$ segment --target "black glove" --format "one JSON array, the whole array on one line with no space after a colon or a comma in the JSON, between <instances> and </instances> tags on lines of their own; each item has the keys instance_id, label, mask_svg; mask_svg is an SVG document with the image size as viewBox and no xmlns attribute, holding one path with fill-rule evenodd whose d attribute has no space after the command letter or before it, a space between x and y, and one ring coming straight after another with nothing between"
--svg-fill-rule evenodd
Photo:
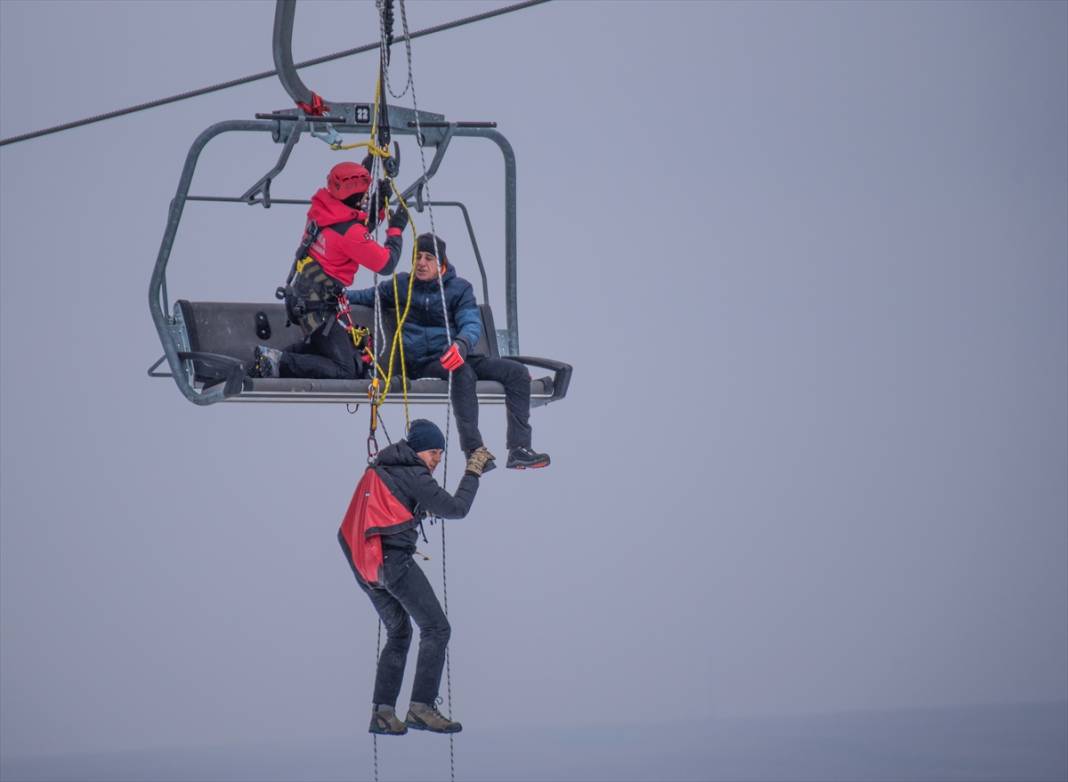
<instances>
[{"instance_id":1,"label":"black glove","mask_svg":"<svg viewBox=\"0 0 1068 782\"><path fill-rule=\"evenodd\" d=\"M366 226L369 231L373 232L378 223L379 215L383 214L386 209L391 192L390 186L388 180L380 180L378 186L374 203L368 202Z\"/></svg>"},{"instance_id":2,"label":"black glove","mask_svg":"<svg viewBox=\"0 0 1068 782\"><path fill-rule=\"evenodd\" d=\"M368 153L361 162L361 165L365 168L370 172L373 166L374 158L372 154Z\"/></svg>"},{"instance_id":3,"label":"black glove","mask_svg":"<svg viewBox=\"0 0 1068 782\"><path fill-rule=\"evenodd\" d=\"M409 221L409 217L407 211L398 207L393 213L389 220L389 228L395 228L399 229L403 232L407 226Z\"/></svg>"},{"instance_id":4,"label":"black glove","mask_svg":"<svg viewBox=\"0 0 1068 782\"><path fill-rule=\"evenodd\" d=\"M384 179L379 181L378 188L378 203L376 213L386 209L390 198L392 194L392 188L389 181Z\"/></svg>"}]
</instances>

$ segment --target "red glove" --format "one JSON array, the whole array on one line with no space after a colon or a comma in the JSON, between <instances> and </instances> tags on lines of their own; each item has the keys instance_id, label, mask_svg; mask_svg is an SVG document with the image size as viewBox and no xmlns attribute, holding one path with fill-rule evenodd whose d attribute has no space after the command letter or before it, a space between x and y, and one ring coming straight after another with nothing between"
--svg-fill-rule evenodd
<instances>
[{"instance_id":1,"label":"red glove","mask_svg":"<svg viewBox=\"0 0 1068 782\"><path fill-rule=\"evenodd\" d=\"M466 346L462 341L455 341L449 348L438 360L447 371L454 371L463 365L465 361L467 351Z\"/></svg>"}]
</instances>

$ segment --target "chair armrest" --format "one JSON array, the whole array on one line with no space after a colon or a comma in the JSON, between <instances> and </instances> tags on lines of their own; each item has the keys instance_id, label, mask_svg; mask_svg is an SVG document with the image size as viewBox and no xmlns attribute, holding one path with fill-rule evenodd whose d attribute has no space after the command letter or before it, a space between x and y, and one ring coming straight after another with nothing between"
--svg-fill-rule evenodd
<instances>
[{"instance_id":1,"label":"chair armrest","mask_svg":"<svg viewBox=\"0 0 1068 782\"><path fill-rule=\"evenodd\" d=\"M525 356L507 356L506 358L528 365L550 370L554 373L553 382L553 393L548 402L557 401L564 398L567 392L573 370L572 365L562 362L545 358Z\"/></svg>"},{"instance_id":2,"label":"chair armrest","mask_svg":"<svg viewBox=\"0 0 1068 782\"><path fill-rule=\"evenodd\" d=\"M195 351L178 351L178 357L182 360L199 361L213 368L221 370L224 375L223 397L228 397L240 394L243 389L243 385L245 374L245 366L243 362L230 356L214 353Z\"/></svg>"}]
</instances>

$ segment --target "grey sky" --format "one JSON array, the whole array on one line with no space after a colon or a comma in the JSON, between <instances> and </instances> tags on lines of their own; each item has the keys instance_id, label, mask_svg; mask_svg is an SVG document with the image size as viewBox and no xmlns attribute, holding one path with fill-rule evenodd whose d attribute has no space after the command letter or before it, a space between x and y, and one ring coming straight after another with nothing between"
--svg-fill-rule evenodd
<instances>
[{"instance_id":1,"label":"grey sky","mask_svg":"<svg viewBox=\"0 0 1068 782\"><path fill-rule=\"evenodd\" d=\"M564 730L838 711L1066 701L1068 687L1068 3L848 3L558 2L414 43L419 106L457 120L496 120L516 149L518 164L521 351L571 361L577 369L568 400L534 413L535 445L553 454L549 471L488 475L471 517L448 527L454 694L469 769L478 769L480 726ZM289 105L278 81L272 80L0 150L0 744L4 757L181 746L305 743L348 735L361 770L375 642L375 620L333 537L363 463L366 410L350 418L340 406L190 406L170 383L144 377L160 350L144 294L188 144L208 124ZM2 137L269 68L273 2L0 2L0 133ZM267 301L286 269L303 220L299 208L187 207L170 265L172 298ZM497 297L503 283L500 154L472 142L454 145L432 192L469 203ZM374 40L373 4L300 2L294 54L301 59ZM275 161L277 146L245 138L208 147L193 191L239 195ZM366 55L302 72L320 94L354 100L371 95L374 59ZM273 189L275 196L307 197L339 156L306 139ZM413 29L497 5L412 1ZM435 214L461 275L477 273L455 216ZM490 448L504 449L502 409L482 413ZM596 767L597 743L554 747ZM417 171L417 152L408 144L403 180ZM428 572L441 576L436 530Z\"/></svg>"}]
</instances>

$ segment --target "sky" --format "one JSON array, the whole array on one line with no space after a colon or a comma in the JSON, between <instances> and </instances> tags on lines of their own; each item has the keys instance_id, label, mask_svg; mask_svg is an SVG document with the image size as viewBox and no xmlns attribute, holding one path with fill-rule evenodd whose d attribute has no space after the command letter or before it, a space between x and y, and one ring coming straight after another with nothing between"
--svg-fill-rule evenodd
<instances>
[{"instance_id":1,"label":"sky","mask_svg":"<svg viewBox=\"0 0 1068 782\"><path fill-rule=\"evenodd\" d=\"M1065 776L1062 750L1068 691L1068 3L664 3L561 0L412 43L418 106L456 120L494 120L517 151L520 351L574 364L568 398L533 413L534 445L554 459L548 470L489 474L469 518L448 524L453 712L466 726L457 743L458 771L493 779L494 750L538 736L536 775L595 780L625 756L632 778L786 778L832 778L831 757L848 757L854 777L950 778L962 760L937 754L920 770L892 767L919 739L905 730L882 758L806 743L807 761L761 772L756 736L864 723L840 715L989 714L1047 737L1032 778ZM364 465L367 412L336 405L195 405L145 371L162 352L145 303L149 278L188 145L209 124L291 106L278 80L269 80L0 149L0 756L5 779L32 778L56 758L100 757L100 779L141 757L175 758L210 748L234 753L227 780L250 774L252 747L319 755L325 745L357 779L370 774L366 724L373 674L376 619L336 546L335 531ZM0 137L16 134L271 68L272 2L2 2L0 6ZM179 229L167 279L172 300L271 301L304 224L299 207L189 204ZM433 196L468 203L490 275L492 305L503 323L503 166L493 145L458 139L433 183ZM293 50L299 60L376 40L372 3L300 1ZM213 141L200 160L192 191L238 196L275 163L278 146L247 134ZM306 84L329 99L370 99L376 59L363 55L301 71ZM304 138L271 190L275 197L308 198L340 154ZM441 775L443 743L389 750L394 775ZM413 30L501 5L494 2L409 2ZM434 213L459 274L478 279L459 216ZM991 728L991 768L1022 769L1004 730ZM504 452L504 409L482 410L487 445ZM440 585L440 536L432 529L428 571ZM130 778L202 778L166 765ZM415 178L419 154L407 141L401 180ZM977 750L976 732L941 752ZM91 778L82 760L56 778ZM418 409L442 423L445 409Z\"/></svg>"}]
</instances>

